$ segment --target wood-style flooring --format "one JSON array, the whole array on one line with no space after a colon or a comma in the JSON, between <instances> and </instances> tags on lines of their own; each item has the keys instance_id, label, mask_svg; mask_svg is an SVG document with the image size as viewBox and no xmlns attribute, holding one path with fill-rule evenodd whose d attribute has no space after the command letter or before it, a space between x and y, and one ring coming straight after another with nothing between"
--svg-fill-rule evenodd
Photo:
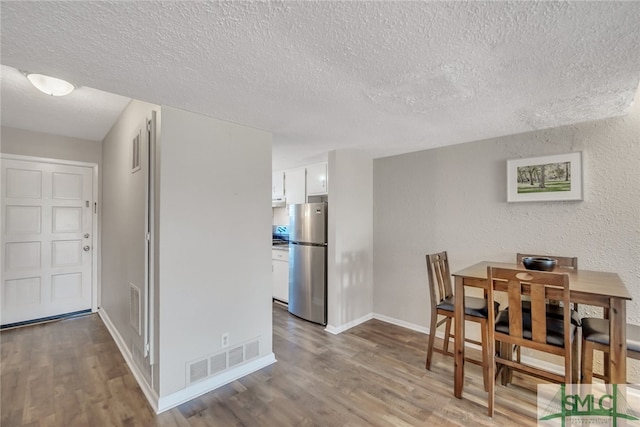
<instances>
[{"instance_id":1,"label":"wood-style flooring","mask_svg":"<svg viewBox=\"0 0 640 427\"><path fill-rule=\"evenodd\" d=\"M453 398L453 359L436 353L431 371L424 370L426 335L373 319L336 336L326 332L323 327L299 319L291 315L280 304L273 304L273 346L278 362L270 366L159 415L153 413L101 319L93 315L0 332L1 357L0 422L1 427L79 426L83 427L120 426L198 427L209 426L340 426L536 426L536 402L535 383L521 379L506 387L496 385L496 416L492 419L486 416L486 395L482 386L482 373L478 366L467 364L464 399Z\"/></svg>"}]
</instances>

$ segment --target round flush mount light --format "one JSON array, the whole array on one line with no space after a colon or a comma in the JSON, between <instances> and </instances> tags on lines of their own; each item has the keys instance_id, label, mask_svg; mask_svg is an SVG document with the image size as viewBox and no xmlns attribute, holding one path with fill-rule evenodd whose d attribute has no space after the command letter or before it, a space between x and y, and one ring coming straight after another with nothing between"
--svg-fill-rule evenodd
<instances>
[{"instance_id":1,"label":"round flush mount light","mask_svg":"<svg viewBox=\"0 0 640 427\"><path fill-rule=\"evenodd\" d=\"M53 96L64 96L70 94L75 88L72 84L64 80L40 74L35 74L31 73L26 76L29 80L37 89L46 94Z\"/></svg>"}]
</instances>

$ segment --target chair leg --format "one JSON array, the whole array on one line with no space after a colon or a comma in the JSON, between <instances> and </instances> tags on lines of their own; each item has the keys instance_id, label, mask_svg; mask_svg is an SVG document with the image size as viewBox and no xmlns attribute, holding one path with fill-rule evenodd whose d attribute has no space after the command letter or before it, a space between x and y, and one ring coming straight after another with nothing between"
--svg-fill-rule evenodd
<instances>
[{"instance_id":1,"label":"chair leg","mask_svg":"<svg viewBox=\"0 0 640 427\"><path fill-rule=\"evenodd\" d=\"M495 388L496 364L496 349L494 346L493 351L487 348L486 354L487 358L483 369L487 372L486 376L488 380L484 385L488 392L488 416L493 418L494 414ZM493 333L489 331L488 325L485 325L486 336L487 338L486 344L489 344L491 339L495 343Z\"/></svg>"},{"instance_id":2,"label":"chair leg","mask_svg":"<svg viewBox=\"0 0 640 427\"><path fill-rule=\"evenodd\" d=\"M571 365L572 379L572 383L579 383L579 368L578 337L577 332L572 343L572 356Z\"/></svg>"},{"instance_id":3,"label":"chair leg","mask_svg":"<svg viewBox=\"0 0 640 427\"><path fill-rule=\"evenodd\" d=\"M431 370L431 365L436 332L437 328L437 311L432 308L431 315L430 330L429 334L428 343L426 362L425 366L427 370Z\"/></svg>"},{"instance_id":4,"label":"chair leg","mask_svg":"<svg viewBox=\"0 0 640 427\"><path fill-rule=\"evenodd\" d=\"M513 356L513 346L509 343L501 342L500 349L500 357L508 360L512 360ZM506 386L512 382L512 370L507 366L502 366L501 381L502 385Z\"/></svg>"},{"instance_id":5,"label":"chair leg","mask_svg":"<svg viewBox=\"0 0 640 427\"><path fill-rule=\"evenodd\" d=\"M481 329L481 342L482 356L483 378L483 383L485 391L489 391L488 386L489 380L488 364L491 359L489 355L490 350L488 344L489 336L487 322L480 323Z\"/></svg>"},{"instance_id":6,"label":"chair leg","mask_svg":"<svg viewBox=\"0 0 640 427\"><path fill-rule=\"evenodd\" d=\"M611 379L610 370L610 356L608 352L603 352L603 363L605 382L610 385L610 377Z\"/></svg>"},{"instance_id":7,"label":"chair leg","mask_svg":"<svg viewBox=\"0 0 640 427\"><path fill-rule=\"evenodd\" d=\"M451 334L451 330L452 318L448 317L446 321L443 348L443 352L446 354L450 353L449 352L448 348L449 346L450 338Z\"/></svg>"},{"instance_id":8,"label":"chair leg","mask_svg":"<svg viewBox=\"0 0 640 427\"><path fill-rule=\"evenodd\" d=\"M582 342L582 354L581 358L582 360L581 367L582 379L582 383L588 384L592 383L593 373L593 348L591 344L583 339Z\"/></svg>"}]
</instances>

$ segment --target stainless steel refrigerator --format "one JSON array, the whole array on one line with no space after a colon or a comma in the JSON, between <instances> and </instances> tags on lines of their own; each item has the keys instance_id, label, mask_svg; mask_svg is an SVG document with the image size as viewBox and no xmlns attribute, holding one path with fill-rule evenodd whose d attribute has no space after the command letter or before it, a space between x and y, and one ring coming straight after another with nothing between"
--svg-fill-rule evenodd
<instances>
[{"instance_id":1,"label":"stainless steel refrigerator","mask_svg":"<svg viewBox=\"0 0 640 427\"><path fill-rule=\"evenodd\" d=\"M289 206L289 295L288 308L289 312L301 318L324 325L327 323L327 222L327 203L318 203L296 204Z\"/></svg>"}]
</instances>

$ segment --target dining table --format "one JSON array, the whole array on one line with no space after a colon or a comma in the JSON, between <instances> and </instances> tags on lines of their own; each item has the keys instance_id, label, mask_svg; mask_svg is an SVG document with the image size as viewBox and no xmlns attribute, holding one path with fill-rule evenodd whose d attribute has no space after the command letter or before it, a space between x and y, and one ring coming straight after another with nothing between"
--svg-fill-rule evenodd
<instances>
[{"instance_id":1,"label":"dining table","mask_svg":"<svg viewBox=\"0 0 640 427\"><path fill-rule=\"evenodd\" d=\"M609 368L612 384L626 384L626 301L633 299L618 274L614 272L593 271L564 268L555 268L554 272L568 273L570 281L570 301L574 303L602 307L609 318L610 338ZM455 328L455 337L465 337L464 305L465 287L478 288L486 290L488 285L487 276L487 270L488 266L515 269L526 270L522 264L486 261L482 261L453 273L455 284L455 306L454 310ZM454 341L454 395L458 398L462 398L464 383L465 340L457 338Z\"/></svg>"}]
</instances>

